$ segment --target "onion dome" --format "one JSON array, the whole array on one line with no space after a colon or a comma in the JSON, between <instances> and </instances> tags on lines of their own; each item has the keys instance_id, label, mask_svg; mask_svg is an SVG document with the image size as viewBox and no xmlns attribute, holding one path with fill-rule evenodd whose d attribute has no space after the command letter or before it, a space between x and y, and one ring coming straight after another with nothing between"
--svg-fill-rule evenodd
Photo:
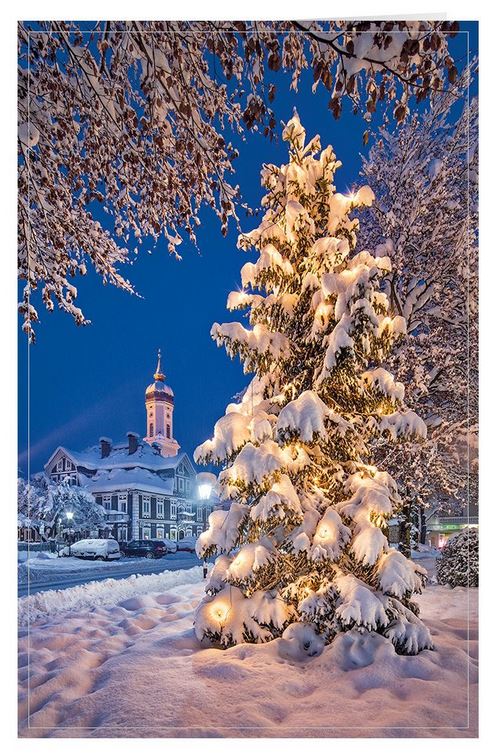
<instances>
[{"instance_id":1,"label":"onion dome","mask_svg":"<svg viewBox=\"0 0 501 753\"><path fill-rule=\"evenodd\" d=\"M172 402L173 394L172 388L165 383L165 376L162 372L161 363L161 351L159 348L158 353L158 361L156 370L153 376L155 381L146 388L145 395L147 399L155 398L161 400L167 400Z\"/></svg>"}]
</instances>

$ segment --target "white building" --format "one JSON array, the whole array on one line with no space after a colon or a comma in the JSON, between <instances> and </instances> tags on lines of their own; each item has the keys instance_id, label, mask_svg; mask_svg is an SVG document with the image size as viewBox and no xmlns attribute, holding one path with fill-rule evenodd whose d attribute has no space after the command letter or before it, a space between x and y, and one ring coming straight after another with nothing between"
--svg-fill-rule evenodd
<instances>
[{"instance_id":1,"label":"white building","mask_svg":"<svg viewBox=\"0 0 501 753\"><path fill-rule=\"evenodd\" d=\"M154 382L147 387L145 394L146 420L146 434L142 441L135 432L128 432L126 443L114 445L110 439L101 437L99 444L77 453L60 445L51 456L45 466L45 473L56 483L68 477L72 484L80 485L92 493L98 503L103 505L108 513L108 519L112 526L111 535L119 540L158 538L182 539L187 536L198 536L207 526L208 517L212 509L212 500L201 500L197 493L196 472L187 454L181 451L173 435L174 396L161 369L161 355L159 350L157 367L154 377Z\"/></svg>"}]
</instances>

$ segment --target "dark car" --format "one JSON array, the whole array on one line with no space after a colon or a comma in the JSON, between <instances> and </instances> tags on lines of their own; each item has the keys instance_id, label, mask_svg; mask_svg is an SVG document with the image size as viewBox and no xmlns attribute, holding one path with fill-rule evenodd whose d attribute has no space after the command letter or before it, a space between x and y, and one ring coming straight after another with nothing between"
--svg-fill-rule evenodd
<instances>
[{"instance_id":1,"label":"dark car","mask_svg":"<svg viewBox=\"0 0 501 753\"><path fill-rule=\"evenodd\" d=\"M163 541L159 540L131 540L130 542L121 544L121 550L126 557L141 556L139 557L156 558L163 557L167 552L167 547Z\"/></svg>"}]
</instances>

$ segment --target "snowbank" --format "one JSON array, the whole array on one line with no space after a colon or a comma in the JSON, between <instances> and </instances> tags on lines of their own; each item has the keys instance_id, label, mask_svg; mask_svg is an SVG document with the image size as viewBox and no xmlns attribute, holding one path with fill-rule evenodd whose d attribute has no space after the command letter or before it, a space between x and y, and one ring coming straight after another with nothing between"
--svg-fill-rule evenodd
<instances>
[{"instance_id":1,"label":"snowbank","mask_svg":"<svg viewBox=\"0 0 501 753\"><path fill-rule=\"evenodd\" d=\"M133 575L126 579L118 580L111 578L97 582L93 582L67 589L37 593L18 600L18 623L22 626L49 619L55 616L66 612L87 609L94 607L110 607L126 599L131 599L140 595L155 592L163 592L177 585L199 582L202 578L202 567L197 566L188 570L165 571L159 574L145 575L141 576Z\"/></svg>"}]
</instances>

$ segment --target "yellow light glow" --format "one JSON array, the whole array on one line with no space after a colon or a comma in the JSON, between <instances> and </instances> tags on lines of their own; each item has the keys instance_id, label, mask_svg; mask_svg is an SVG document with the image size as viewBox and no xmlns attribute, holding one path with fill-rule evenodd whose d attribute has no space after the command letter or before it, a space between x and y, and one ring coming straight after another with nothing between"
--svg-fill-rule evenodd
<instances>
[{"instance_id":1,"label":"yellow light glow","mask_svg":"<svg viewBox=\"0 0 501 753\"><path fill-rule=\"evenodd\" d=\"M317 307L315 314L315 317L319 318L323 318L328 316L331 307L328 304L322 303Z\"/></svg>"},{"instance_id":2,"label":"yellow light glow","mask_svg":"<svg viewBox=\"0 0 501 753\"><path fill-rule=\"evenodd\" d=\"M213 605L212 614L213 617L222 624L224 623L228 616L230 609L226 604L220 602Z\"/></svg>"}]
</instances>

